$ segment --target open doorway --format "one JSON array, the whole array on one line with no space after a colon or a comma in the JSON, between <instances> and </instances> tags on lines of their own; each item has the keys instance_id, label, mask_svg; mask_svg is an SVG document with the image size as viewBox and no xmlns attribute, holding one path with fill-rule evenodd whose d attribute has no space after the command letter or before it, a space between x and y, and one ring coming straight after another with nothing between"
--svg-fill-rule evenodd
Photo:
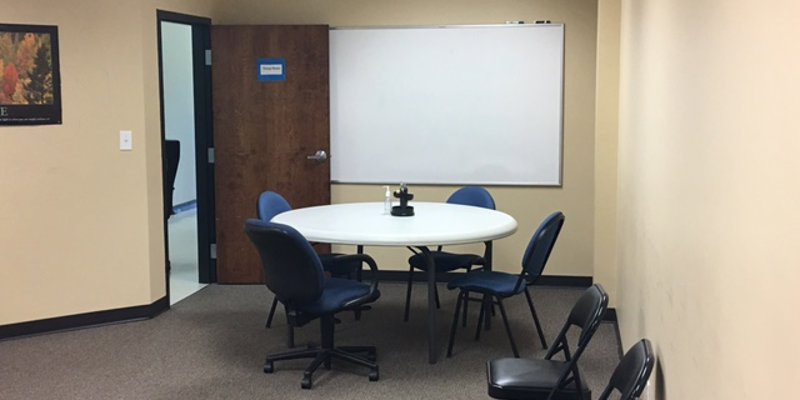
<instances>
[{"instance_id":1,"label":"open doorway","mask_svg":"<svg viewBox=\"0 0 800 400\"><path fill-rule=\"evenodd\" d=\"M210 38L210 20L202 18L162 11L158 11L158 24L162 141L164 176L165 244L167 257L166 264L167 285L170 304L174 304L201 289L208 283L216 281L213 258L214 229L213 224L213 165L209 163L213 149L210 116L210 58L207 54Z\"/></svg>"}]
</instances>

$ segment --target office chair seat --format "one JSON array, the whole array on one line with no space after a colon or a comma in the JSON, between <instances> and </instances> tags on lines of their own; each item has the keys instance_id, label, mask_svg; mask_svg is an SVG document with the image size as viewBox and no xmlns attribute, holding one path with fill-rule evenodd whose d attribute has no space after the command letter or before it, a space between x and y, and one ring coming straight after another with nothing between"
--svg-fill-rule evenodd
<instances>
[{"instance_id":1,"label":"office chair seat","mask_svg":"<svg viewBox=\"0 0 800 400\"><path fill-rule=\"evenodd\" d=\"M501 297L509 297L513 295L519 294L525 291L525 285L518 284L520 279L519 275L514 275L501 272L489 271L476 271L471 272L448 283L447 287L451 290L457 288L469 292L485 293Z\"/></svg>"},{"instance_id":2,"label":"office chair seat","mask_svg":"<svg viewBox=\"0 0 800 400\"><path fill-rule=\"evenodd\" d=\"M320 260L326 273L332 277L352 279L354 273L359 279L363 261L351 258L342 258L343 254L339 253L327 253L325 254L317 254ZM269 222L274 216L292 209L292 207L284 197L277 193L272 191L265 191L258 196L257 209L259 219L264 222ZM275 297L269 310L265 326L270 329L278 304L278 298ZM289 347L294 347L294 335L293 326L289 325L287 343ZM361 310L355 310L357 320L360 316Z\"/></svg>"},{"instance_id":3,"label":"office chair seat","mask_svg":"<svg viewBox=\"0 0 800 400\"><path fill-rule=\"evenodd\" d=\"M366 295L370 292L370 286L364 283L345 279L335 278L326 278L322 296L315 302L297 308L298 311L314 315L321 315L330 314L336 311L344 309L348 307L347 302L355 298L360 298ZM380 290L375 290L373 294L362 302L370 302L376 300L380 297Z\"/></svg>"},{"instance_id":4,"label":"office chair seat","mask_svg":"<svg viewBox=\"0 0 800 400\"><path fill-rule=\"evenodd\" d=\"M266 285L285 306L289 326L295 327L304 325L316 319L320 320L321 346L267 355L263 369L265 373L274 373L276 362L306 358L314 358L304 372L301 387L308 390L313 386L312 376L321 365L330 370L333 359L369 368L369 381L379 380L379 368L376 363L378 350L373 346L334 346L335 314L340 311L351 310L376 300L380 295L376 278L377 265L371 257L363 254L347 256L361 261L369 266L373 279L370 284L327 276L317 254L307 240L295 229L289 226L252 219L245 222L245 231L259 253L262 263Z\"/></svg>"},{"instance_id":5,"label":"office chair seat","mask_svg":"<svg viewBox=\"0 0 800 400\"><path fill-rule=\"evenodd\" d=\"M484 261L483 257L473 254L459 254L442 251L433 251L431 253L434 259L435 265L437 272L447 272L463 268L470 268L474 265L483 265ZM425 271L428 269L426 257L422 252L409 257L408 262L413 268Z\"/></svg>"},{"instance_id":6,"label":"office chair seat","mask_svg":"<svg viewBox=\"0 0 800 400\"><path fill-rule=\"evenodd\" d=\"M548 395L569 366L562 361L540 360L533 360L514 358L504 358L490 361L487 364L488 392L491 397L499 399L527 399L544 397ZM554 399L575 399L577 390L574 380L568 384L555 395ZM589 389L583 388L585 398L590 398Z\"/></svg>"}]
</instances>

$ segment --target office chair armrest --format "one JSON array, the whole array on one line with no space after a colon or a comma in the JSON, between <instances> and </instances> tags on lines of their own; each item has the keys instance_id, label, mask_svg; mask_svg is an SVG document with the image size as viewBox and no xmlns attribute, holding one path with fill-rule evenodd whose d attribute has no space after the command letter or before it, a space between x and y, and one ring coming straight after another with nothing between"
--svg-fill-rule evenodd
<instances>
[{"instance_id":1,"label":"office chair armrest","mask_svg":"<svg viewBox=\"0 0 800 400\"><path fill-rule=\"evenodd\" d=\"M359 305L373 298L378 289L378 280L377 275L378 269L375 260L370 256L366 254L351 254L334 257L334 261L339 262L359 261L368 265L372 274L372 277L369 291L366 295L351 301L345 304L345 307L350 307Z\"/></svg>"}]
</instances>

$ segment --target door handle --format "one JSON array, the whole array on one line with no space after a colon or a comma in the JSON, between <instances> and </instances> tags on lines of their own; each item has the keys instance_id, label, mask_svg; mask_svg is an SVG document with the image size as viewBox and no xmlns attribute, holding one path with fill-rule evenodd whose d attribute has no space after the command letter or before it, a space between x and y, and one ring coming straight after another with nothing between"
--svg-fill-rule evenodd
<instances>
[{"instance_id":1,"label":"door handle","mask_svg":"<svg viewBox=\"0 0 800 400\"><path fill-rule=\"evenodd\" d=\"M328 157L327 153L323 150L317 150L315 154L305 157L309 160L314 160L319 162L323 162L327 160L329 158Z\"/></svg>"}]
</instances>

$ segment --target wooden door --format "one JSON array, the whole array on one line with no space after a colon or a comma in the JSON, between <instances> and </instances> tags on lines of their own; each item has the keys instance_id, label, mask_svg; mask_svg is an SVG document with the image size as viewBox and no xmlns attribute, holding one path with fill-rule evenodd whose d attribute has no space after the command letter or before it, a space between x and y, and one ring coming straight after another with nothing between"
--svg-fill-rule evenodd
<instances>
[{"instance_id":1,"label":"wooden door","mask_svg":"<svg viewBox=\"0 0 800 400\"><path fill-rule=\"evenodd\" d=\"M328 26L311 26L212 26L212 65L216 185L217 268L219 283L263 283L262 267L257 252L243 231L245 220L257 217L256 206L258 195L267 189L283 194L294 208L330 203L330 163L307 159L319 150L329 153L329 93ZM284 60L285 81L259 81L259 59Z\"/></svg>"}]
</instances>

